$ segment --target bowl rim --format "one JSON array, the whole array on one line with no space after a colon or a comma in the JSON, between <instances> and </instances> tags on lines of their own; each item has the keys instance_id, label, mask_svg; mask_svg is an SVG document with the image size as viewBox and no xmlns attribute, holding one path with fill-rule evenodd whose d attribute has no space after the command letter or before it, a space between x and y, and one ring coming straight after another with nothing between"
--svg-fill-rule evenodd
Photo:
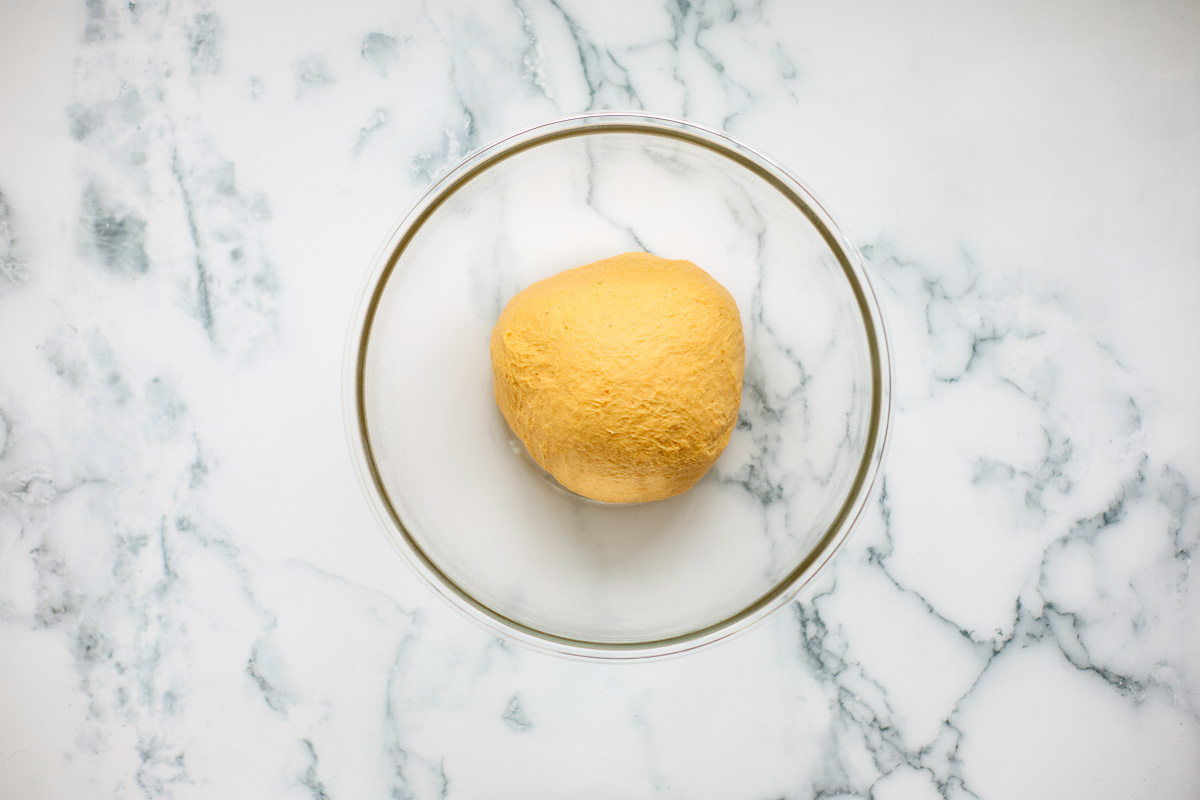
<instances>
[{"instance_id":1,"label":"bowl rim","mask_svg":"<svg viewBox=\"0 0 1200 800\"><path fill-rule=\"evenodd\" d=\"M395 223L372 258L351 317L343 360L343 414L347 438L358 482L382 532L405 563L443 599L490 632L542 651L583 660L616 661L645 661L693 652L754 628L788 603L824 568L856 526L879 481L892 421L893 369L890 340L882 310L859 251L809 189L778 162L725 133L690 121L639 111L599 111L558 117L507 134L467 154L428 188ZM872 385L870 424L864 452L852 487L836 517L811 551L784 578L750 604L704 627L673 636L637 642L601 642L567 637L530 626L488 607L448 577L415 541L384 488L371 449L362 390L367 347L378 302L397 261L420 228L453 193L492 166L529 149L566 138L599 133L635 133L673 138L723 155L770 184L796 206L817 229L837 259L854 292L866 332L871 363Z\"/></svg>"}]
</instances>

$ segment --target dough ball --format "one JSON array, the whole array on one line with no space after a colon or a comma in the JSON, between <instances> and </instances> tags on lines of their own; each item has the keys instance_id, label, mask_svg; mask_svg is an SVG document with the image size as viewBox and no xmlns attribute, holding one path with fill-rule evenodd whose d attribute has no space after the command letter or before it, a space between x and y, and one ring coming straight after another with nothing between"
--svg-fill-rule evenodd
<instances>
[{"instance_id":1,"label":"dough ball","mask_svg":"<svg viewBox=\"0 0 1200 800\"><path fill-rule=\"evenodd\" d=\"M645 253L627 253L557 274L527 287L507 303L492 333L490 345L496 402L511 427L537 462L569 490L596 500L614 503L646 502L670 497L686 491L706 473L727 444L738 415L744 371L744 340L738 308L728 290L690 261L664 259Z\"/></svg>"}]
</instances>

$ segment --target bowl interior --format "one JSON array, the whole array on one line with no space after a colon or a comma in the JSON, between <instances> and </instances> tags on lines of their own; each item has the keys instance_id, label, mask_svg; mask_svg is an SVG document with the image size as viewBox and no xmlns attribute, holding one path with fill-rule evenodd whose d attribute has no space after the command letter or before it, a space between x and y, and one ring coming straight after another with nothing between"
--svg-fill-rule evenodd
<instances>
[{"instance_id":1,"label":"bowl interior","mask_svg":"<svg viewBox=\"0 0 1200 800\"><path fill-rule=\"evenodd\" d=\"M363 429L379 492L399 523L389 533L462 600L524 631L586 643L638 646L713 629L766 601L812 566L814 550L845 515L849 500L861 490L878 377L858 287L823 232L795 197L728 154L699 142L657 131L584 129L519 148L459 180L393 253L373 294L359 370ZM738 303L746 335L747 363L740 418L729 445L711 472L683 496L644 505L603 505L566 492L538 468L511 433L494 403L488 345L490 332L505 302L524 286L568 268L634 249L694 261L727 287Z\"/></svg>"}]
</instances>

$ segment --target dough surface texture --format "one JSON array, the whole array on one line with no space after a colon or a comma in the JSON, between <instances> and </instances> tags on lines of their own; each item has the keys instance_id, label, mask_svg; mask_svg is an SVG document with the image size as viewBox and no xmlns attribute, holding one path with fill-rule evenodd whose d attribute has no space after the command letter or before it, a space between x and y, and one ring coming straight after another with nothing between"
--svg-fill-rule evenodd
<instances>
[{"instance_id":1,"label":"dough surface texture","mask_svg":"<svg viewBox=\"0 0 1200 800\"><path fill-rule=\"evenodd\" d=\"M559 273L523 289L506 306L492 332L490 344L496 402L510 426L536 462L567 488L588 498L611 503L648 502L685 492L707 472L728 442L738 415L744 372L745 347L739 311L731 294L707 273L689 261L664 259L645 253L627 253Z\"/></svg>"}]
</instances>

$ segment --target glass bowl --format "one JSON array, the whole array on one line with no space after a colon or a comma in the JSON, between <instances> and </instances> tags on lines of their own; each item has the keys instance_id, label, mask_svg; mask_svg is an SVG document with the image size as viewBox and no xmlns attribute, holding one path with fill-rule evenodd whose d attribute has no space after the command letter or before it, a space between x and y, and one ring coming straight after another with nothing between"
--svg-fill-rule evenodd
<instances>
[{"instance_id":1,"label":"glass bowl","mask_svg":"<svg viewBox=\"0 0 1200 800\"><path fill-rule=\"evenodd\" d=\"M563 118L512 134L477 151L436 182L389 234L367 277L347 343L345 390L348 437L366 495L389 540L417 574L451 603L498 634L555 653L588 658L634 660L687 652L744 630L786 604L832 556L857 521L879 473L891 414L891 364L880 309L857 252L803 185L767 157L721 133L687 122L639 113L611 112ZM489 334L504 304L523 287L557 272L629 250L694 261L729 289L738 303L746 338L746 371L740 416L729 445L709 473L685 494L648 504L606 505L569 493L535 464L507 426L493 399Z\"/></svg>"}]
</instances>

